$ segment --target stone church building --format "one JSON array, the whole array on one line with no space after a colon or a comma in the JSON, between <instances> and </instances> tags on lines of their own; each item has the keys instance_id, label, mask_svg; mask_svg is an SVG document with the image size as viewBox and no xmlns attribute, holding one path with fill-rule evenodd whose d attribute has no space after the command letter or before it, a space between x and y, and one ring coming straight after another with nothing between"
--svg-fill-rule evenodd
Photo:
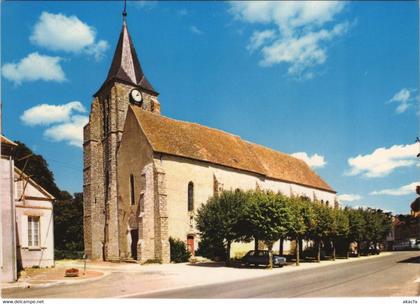
<instances>
[{"instance_id":1,"label":"stone church building","mask_svg":"<svg viewBox=\"0 0 420 304\"><path fill-rule=\"evenodd\" d=\"M199 238L194 222L194 214L201 204L205 204L209 197L224 189L257 189L279 191L287 195L304 195L312 199L317 199L333 207L336 202L336 192L301 160L266 147L243 140L239 136L197 124L173 119L161 115L161 106L158 100L158 93L147 79L143 71L124 19L122 29L108 75L102 86L94 95L88 124L84 127L84 236L86 253L89 259L119 260L134 259L143 262L150 260L160 260L164 263L170 262L169 237L178 238L186 242L191 253L197 249Z\"/></svg>"}]
</instances>

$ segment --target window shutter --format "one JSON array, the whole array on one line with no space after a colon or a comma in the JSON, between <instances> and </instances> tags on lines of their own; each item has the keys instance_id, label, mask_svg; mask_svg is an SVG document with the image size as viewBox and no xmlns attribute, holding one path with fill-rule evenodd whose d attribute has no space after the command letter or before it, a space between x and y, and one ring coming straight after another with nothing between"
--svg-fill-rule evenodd
<instances>
[{"instance_id":1,"label":"window shutter","mask_svg":"<svg viewBox=\"0 0 420 304\"><path fill-rule=\"evenodd\" d=\"M20 239L20 243L21 247L28 247L28 216L26 215L21 215L21 220Z\"/></svg>"}]
</instances>

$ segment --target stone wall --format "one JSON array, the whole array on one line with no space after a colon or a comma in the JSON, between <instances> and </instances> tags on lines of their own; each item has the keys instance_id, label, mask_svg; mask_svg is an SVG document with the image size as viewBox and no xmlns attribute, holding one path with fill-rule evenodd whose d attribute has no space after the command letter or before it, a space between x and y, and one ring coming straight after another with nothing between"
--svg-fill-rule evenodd
<instances>
[{"instance_id":1,"label":"stone wall","mask_svg":"<svg viewBox=\"0 0 420 304\"><path fill-rule=\"evenodd\" d=\"M170 254L168 222L168 210L167 206L168 202L167 198L166 179L166 174L164 170L160 164L160 161L156 161L155 164L155 228L155 257L163 263L170 263Z\"/></svg>"},{"instance_id":2,"label":"stone wall","mask_svg":"<svg viewBox=\"0 0 420 304\"><path fill-rule=\"evenodd\" d=\"M119 223L119 240L120 254L122 258L132 257L131 250L131 229L138 229L139 233L139 240L144 231L139 227L145 225L142 221L145 211L145 198L149 201L149 196L153 195L153 172L144 167L152 162L152 149L138 124L136 119L132 113L128 111L126 123L120 146L117 153L118 163L117 171L118 185L118 201ZM134 195L135 203L131 205L131 196L130 175L132 175L134 180ZM148 192L146 197L146 184L152 187L150 192ZM154 254L152 254L150 259L154 259ZM137 258L140 258L140 253Z\"/></svg>"},{"instance_id":3,"label":"stone wall","mask_svg":"<svg viewBox=\"0 0 420 304\"><path fill-rule=\"evenodd\" d=\"M169 155L160 155L154 160L159 163L165 172L167 201L169 218L168 221L168 228L169 236L181 239L186 243L187 235L196 235L195 240L194 248L197 248L198 242L198 232L195 227L191 228L187 203L188 191L188 182L194 182L194 210L197 210L201 205L206 203L209 198L214 195L215 188L229 190L241 189L246 190L256 189L278 191L286 195L305 195L312 199L315 197L319 200L328 201L332 207L336 197L335 193L320 190L300 185L267 179L259 175L225 167ZM253 245L250 244L251 250Z\"/></svg>"},{"instance_id":4,"label":"stone wall","mask_svg":"<svg viewBox=\"0 0 420 304\"><path fill-rule=\"evenodd\" d=\"M89 122L84 129L84 171L83 169L84 177L83 199L84 205L84 244L85 252L89 259L103 259L104 225L104 189L103 160L102 137L102 108L98 98L95 98L92 104Z\"/></svg>"},{"instance_id":5,"label":"stone wall","mask_svg":"<svg viewBox=\"0 0 420 304\"><path fill-rule=\"evenodd\" d=\"M133 86L115 82L104 86L94 99L92 105L88 124L84 130L84 227L85 251L89 258L112 260L118 259L127 252L126 247L120 249L120 232L118 199L119 200L117 176L118 167L117 158L117 151L122 138L129 101L129 94ZM142 91L144 102L144 109L160 113L160 105L157 97Z\"/></svg>"}]
</instances>

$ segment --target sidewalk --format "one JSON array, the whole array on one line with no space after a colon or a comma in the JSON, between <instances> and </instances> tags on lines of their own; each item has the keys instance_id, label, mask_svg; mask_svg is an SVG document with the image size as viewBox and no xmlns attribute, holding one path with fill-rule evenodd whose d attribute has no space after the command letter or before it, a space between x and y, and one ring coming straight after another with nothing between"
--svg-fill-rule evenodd
<instances>
[{"instance_id":1,"label":"sidewalk","mask_svg":"<svg viewBox=\"0 0 420 304\"><path fill-rule=\"evenodd\" d=\"M75 277L65 277L65 270L73 267L68 267L64 264L59 263L55 268L29 268L21 272L21 276L17 282L5 283L1 283L1 289L18 288L26 288L47 287L56 285L71 284L75 284L84 282L88 282L100 279L110 274L110 272L104 271L90 270L86 270L86 272L83 272L83 264L81 267L77 267L79 270L79 276Z\"/></svg>"},{"instance_id":2,"label":"sidewalk","mask_svg":"<svg viewBox=\"0 0 420 304\"><path fill-rule=\"evenodd\" d=\"M287 273L309 269L321 268L330 265L336 265L364 260L373 259L392 254L384 251L381 255L346 259L337 259L336 261L304 262L299 266L293 264L270 270L262 267L256 268L225 267L223 263L209 262L192 264L188 263L174 264L155 264L143 265L128 263L88 262L87 267L87 275L79 278L64 278L64 270L68 268L77 268L83 272L83 262L74 260L58 261L55 268L43 272L38 268L39 273L34 274L28 279L23 279L19 282L2 285L2 289L13 288L32 288L85 283L90 282L77 287L79 297L94 297L97 291L97 297L128 297L134 295L151 293L189 287L236 281L269 276L281 273ZM119 281L124 287L124 292L118 294L110 287Z\"/></svg>"}]
</instances>

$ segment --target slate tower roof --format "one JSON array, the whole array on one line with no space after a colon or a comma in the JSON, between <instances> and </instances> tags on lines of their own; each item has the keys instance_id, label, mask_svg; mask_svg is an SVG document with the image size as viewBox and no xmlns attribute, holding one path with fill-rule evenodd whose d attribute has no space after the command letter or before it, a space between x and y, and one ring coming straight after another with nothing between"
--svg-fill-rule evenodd
<instances>
[{"instance_id":1,"label":"slate tower roof","mask_svg":"<svg viewBox=\"0 0 420 304\"><path fill-rule=\"evenodd\" d=\"M151 94L157 96L158 94L147 79L143 71L127 27L126 21L124 19L123 25L109 71L106 79L96 94L95 97L101 89L110 82L117 81L138 87Z\"/></svg>"}]
</instances>

